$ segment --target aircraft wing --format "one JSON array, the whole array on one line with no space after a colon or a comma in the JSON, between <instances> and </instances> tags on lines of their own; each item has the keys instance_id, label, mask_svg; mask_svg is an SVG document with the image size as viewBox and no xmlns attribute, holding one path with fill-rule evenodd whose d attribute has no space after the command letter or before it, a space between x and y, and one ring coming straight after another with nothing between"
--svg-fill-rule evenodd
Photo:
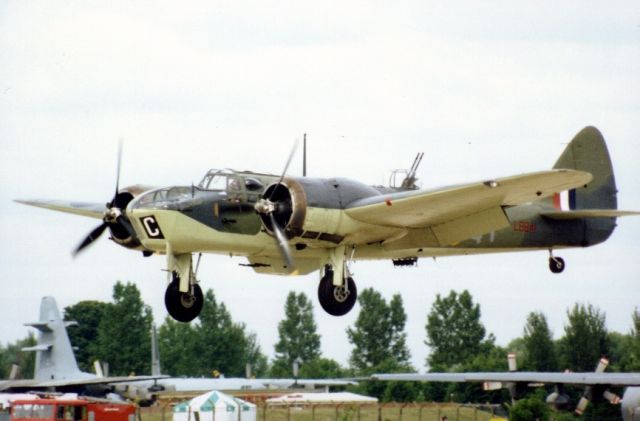
<instances>
[{"instance_id":1,"label":"aircraft wing","mask_svg":"<svg viewBox=\"0 0 640 421\"><path fill-rule=\"evenodd\" d=\"M470 382L525 383L538 384L542 383L551 384L594 385L625 386L640 386L640 373L607 373L585 372L580 373L564 372L477 372L473 373L434 373L418 374L414 373L398 374L375 374L370 377L374 380L391 381L413 381L436 382Z\"/></svg>"},{"instance_id":2,"label":"aircraft wing","mask_svg":"<svg viewBox=\"0 0 640 421\"><path fill-rule=\"evenodd\" d=\"M503 207L514 206L535 201L551 196L555 193L585 185L591 181L593 177L590 173L576 170L556 169L525 174L433 190L406 191L365 198L351 203L346 210L347 214L358 221L383 226L403 228L431 228L442 245L449 245L471 237L507 227L510 223L503 211Z\"/></svg>"},{"instance_id":3,"label":"aircraft wing","mask_svg":"<svg viewBox=\"0 0 640 421\"><path fill-rule=\"evenodd\" d=\"M55 388L64 388L86 386L114 384L117 383L126 383L170 378L166 375L158 376L132 376L110 377L98 377L78 379L39 380L11 380L0 382L0 391L16 391L35 390Z\"/></svg>"},{"instance_id":4,"label":"aircraft wing","mask_svg":"<svg viewBox=\"0 0 640 421\"><path fill-rule=\"evenodd\" d=\"M15 202L28 205L53 210L68 213L89 217L99 219L103 218L106 207L104 203L93 203L69 201L53 200L29 200L17 199Z\"/></svg>"}]
</instances>

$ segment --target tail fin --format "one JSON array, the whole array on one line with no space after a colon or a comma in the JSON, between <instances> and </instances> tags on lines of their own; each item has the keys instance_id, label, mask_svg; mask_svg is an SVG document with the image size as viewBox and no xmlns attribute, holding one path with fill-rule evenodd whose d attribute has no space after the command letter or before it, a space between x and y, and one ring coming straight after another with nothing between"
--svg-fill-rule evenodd
<instances>
[{"instance_id":1,"label":"tail fin","mask_svg":"<svg viewBox=\"0 0 640 421\"><path fill-rule=\"evenodd\" d=\"M573 210L594 209L617 209L617 191L613 172L613 168L605 141L599 130L590 126L581 130L571 141L555 164L553 169L574 169L588 172L593 175L593 180L586 187L569 191L568 196L569 209ZM555 197L554 204L557 208L561 198Z\"/></svg>"},{"instance_id":2,"label":"tail fin","mask_svg":"<svg viewBox=\"0 0 640 421\"><path fill-rule=\"evenodd\" d=\"M23 351L36 351L36 359L34 380L45 380L75 378L83 377L84 373L79 370L66 329L67 326L76 322L64 322L61 317L54 297L43 297L41 302L39 322L27 323L26 326L31 326L39 330L37 345L33 347L23 349Z\"/></svg>"},{"instance_id":3,"label":"tail fin","mask_svg":"<svg viewBox=\"0 0 640 421\"><path fill-rule=\"evenodd\" d=\"M593 180L583 187L556 194L552 200L557 212L548 214L551 218L560 219L566 218L575 219L582 219L584 223L584 238L583 245L592 245L606 240L612 233L616 225L616 216L622 216L622 212L617 212L617 190L610 156L604 139L599 130L594 127L588 126L581 130L571 141L555 164L553 169L574 169L588 172L593 175Z\"/></svg>"}]
</instances>

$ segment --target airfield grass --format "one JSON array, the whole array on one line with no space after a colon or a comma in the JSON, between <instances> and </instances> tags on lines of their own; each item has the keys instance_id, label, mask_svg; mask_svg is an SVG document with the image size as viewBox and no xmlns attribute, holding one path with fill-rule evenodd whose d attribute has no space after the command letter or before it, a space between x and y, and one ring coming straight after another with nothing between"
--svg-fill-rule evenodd
<instances>
[{"instance_id":1,"label":"airfield grass","mask_svg":"<svg viewBox=\"0 0 640 421\"><path fill-rule=\"evenodd\" d=\"M349 405L277 406L258 405L256 421L263 421L396 421L440 421L445 415L449 421L489 421L494 417L491 412L468 406L451 404L392 404L379 405L365 405L359 406ZM139 421L172 421L171 407L153 407L149 408L140 408L139 415ZM197 421L194 416L190 421Z\"/></svg>"}]
</instances>

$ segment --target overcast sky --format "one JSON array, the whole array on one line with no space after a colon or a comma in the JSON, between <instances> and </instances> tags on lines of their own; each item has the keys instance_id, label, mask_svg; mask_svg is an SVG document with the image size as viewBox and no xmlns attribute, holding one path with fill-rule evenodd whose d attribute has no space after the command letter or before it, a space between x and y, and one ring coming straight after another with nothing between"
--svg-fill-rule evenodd
<instances>
[{"instance_id":1,"label":"overcast sky","mask_svg":"<svg viewBox=\"0 0 640 421\"><path fill-rule=\"evenodd\" d=\"M41 296L54 295L62 308L82 300L110 300L115 280L136 282L159 324L164 319L165 257L147 258L117 246L104 237L74 261L70 252L100 221L17 205L14 198L71 199L105 203L113 196L118 138L124 141L121 184L186 185L198 181L210 167L280 173L294 139L308 132L310 176L344 176L372 184L386 183L392 169L409 167L417 151L426 153L418 174L425 188L550 168L573 135L586 125L597 125L607 140L616 173L620 209L640 210L640 10L636 1L442 2L323 1L237 2L54 1L1 1L0 5L0 272L0 343L13 342L29 333L22 323L36 320ZM394 269L389 261L356 263L353 268L359 289L375 287L388 299L395 293L402 294L408 316L407 331L414 365L422 370L429 349L424 345L426 316L437 294L468 289L481 306L483 323L502 346L521 334L528 312L544 311L557 338L562 336L568 308L577 302L593 304L606 313L608 329L627 333L631 327L631 314L640 301L640 217L622 219L609 241L596 247L559 252L568 265L561 276L549 273L546 252L420 260L418 268ZM201 283L227 305L234 319L258 334L263 350L271 357L288 290L303 291L316 302L317 274L294 278L259 275L237 265L245 260L207 254L200 267ZM325 355L346 365L350 349L344 329L355 321L359 307L343 318L328 317L316 303L314 309ZM301 173L299 154L290 173Z\"/></svg>"}]
</instances>

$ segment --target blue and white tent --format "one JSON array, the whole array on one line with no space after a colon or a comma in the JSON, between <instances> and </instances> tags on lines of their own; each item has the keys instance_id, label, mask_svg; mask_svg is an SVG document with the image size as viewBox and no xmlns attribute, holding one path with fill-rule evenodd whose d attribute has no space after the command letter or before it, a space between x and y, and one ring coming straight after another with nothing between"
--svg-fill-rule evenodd
<instances>
[{"instance_id":1,"label":"blue and white tent","mask_svg":"<svg viewBox=\"0 0 640 421\"><path fill-rule=\"evenodd\" d=\"M173 421L256 421L256 406L250 403L216 391L212 391L195 397L189 401L178 404L173 408Z\"/></svg>"}]
</instances>

